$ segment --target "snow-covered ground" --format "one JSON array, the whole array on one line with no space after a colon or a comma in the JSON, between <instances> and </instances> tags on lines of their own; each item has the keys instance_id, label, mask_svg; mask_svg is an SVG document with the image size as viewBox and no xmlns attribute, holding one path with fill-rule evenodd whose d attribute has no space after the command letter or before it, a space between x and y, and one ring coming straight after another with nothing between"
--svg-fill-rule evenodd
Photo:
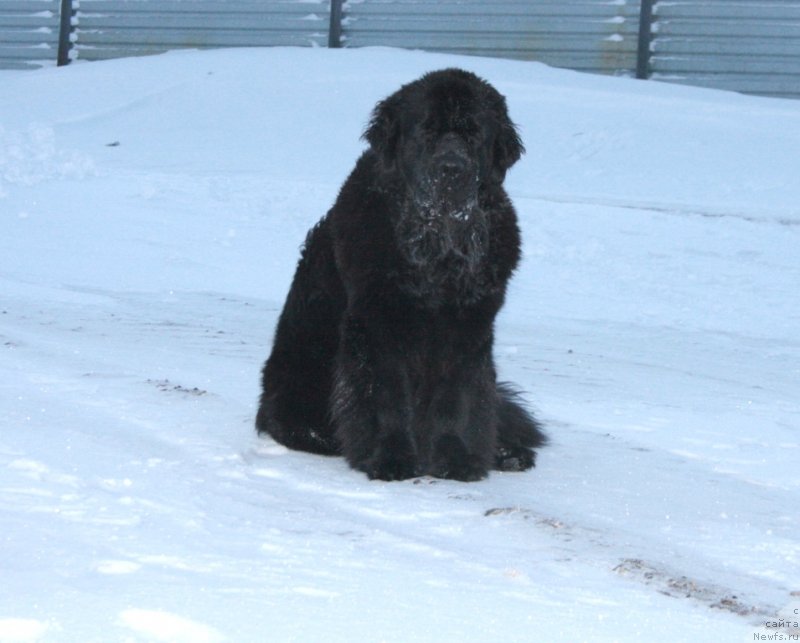
<instances>
[{"instance_id":1,"label":"snow-covered ground","mask_svg":"<svg viewBox=\"0 0 800 643\"><path fill-rule=\"evenodd\" d=\"M573 73L535 64L379 49L351 50L273 49L181 53L0 75L0 640L57 641L752 641L756 635L798 637L798 629L767 627L800 618L800 103ZM338 459L291 452L253 434L260 371L305 231L327 210L364 144L358 139L374 102L425 71L453 65L474 70L504 92L529 150L506 181L522 220L525 254L498 324L496 353L502 378L518 382L546 425L553 444L540 452L537 469L469 484L426 479L395 483L371 482Z\"/></svg>"}]
</instances>

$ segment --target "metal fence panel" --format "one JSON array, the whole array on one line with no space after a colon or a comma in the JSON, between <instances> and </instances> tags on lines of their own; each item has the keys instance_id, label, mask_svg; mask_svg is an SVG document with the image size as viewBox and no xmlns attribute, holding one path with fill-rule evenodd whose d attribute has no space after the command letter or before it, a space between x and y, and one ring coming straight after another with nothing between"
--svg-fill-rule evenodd
<instances>
[{"instance_id":1,"label":"metal fence panel","mask_svg":"<svg viewBox=\"0 0 800 643\"><path fill-rule=\"evenodd\" d=\"M59 21L59 0L0 0L0 68L9 69L30 69L48 65L55 65L58 43Z\"/></svg>"},{"instance_id":2,"label":"metal fence panel","mask_svg":"<svg viewBox=\"0 0 800 643\"><path fill-rule=\"evenodd\" d=\"M77 16L75 55L81 60L98 60L118 57L159 53L172 49L249 46L327 46L329 11L329 2L298 2L294 0L134 0L81 0Z\"/></svg>"},{"instance_id":3,"label":"metal fence panel","mask_svg":"<svg viewBox=\"0 0 800 643\"><path fill-rule=\"evenodd\" d=\"M378 45L397 46L435 51L543 61L548 64L599 73L633 75L635 68L639 7L639 1L609 0L508 0L497 2L482 0L367 0L347 3L345 8L344 45L350 47Z\"/></svg>"},{"instance_id":4,"label":"metal fence panel","mask_svg":"<svg viewBox=\"0 0 800 643\"><path fill-rule=\"evenodd\" d=\"M695 85L766 95L800 98L800 0L684 0L672 2L658 2L655 7L655 18L651 62L652 78Z\"/></svg>"}]
</instances>

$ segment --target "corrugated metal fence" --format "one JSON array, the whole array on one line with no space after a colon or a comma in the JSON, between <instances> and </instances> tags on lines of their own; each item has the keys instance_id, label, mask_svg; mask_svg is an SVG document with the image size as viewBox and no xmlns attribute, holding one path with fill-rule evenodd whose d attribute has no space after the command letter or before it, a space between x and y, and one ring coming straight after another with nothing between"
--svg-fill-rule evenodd
<instances>
[{"instance_id":1,"label":"corrugated metal fence","mask_svg":"<svg viewBox=\"0 0 800 643\"><path fill-rule=\"evenodd\" d=\"M655 7L654 37L650 64L652 78L751 93L800 98L800 0L687 0L680 2L658 2Z\"/></svg>"},{"instance_id":2,"label":"corrugated metal fence","mask_svg":"<svg viewBox=\"0 0 800 643\"><path fill-rule=\"evenodd\" d=\"M542 61L550 65L597 73L638 76L747 92L800 98L800 0L499 0L348 0L142 0L0 0L0 67L21 68L55 64L58 50L60 5L73 6L66 17L62 56L85 61L162 52L170 49L234 46L337 46L356 47L379 45Z\"/></svg>"},{"instance_id":3,"label":"corrugated metal fence","mask_svg":"<svg viewBox=\"0 0 800 643\"><path fill-rule=\"evenodd\" d=\"M55 64L56 60L59 36L60 0L0 0L0 68L22 69L36 67L48 64Z\"/></svg>"},{"instance_id":4,"label":"corrugated metal fence","mask_svg":"<svg viewBox=\"0 0 800 643\"><path fill-rule=\"evenodd\" d=\"M347 20L344 31L345 45L353 47L383 45L447 52L535 60L555 66L593 72L610 74L631 73L636 55L639 2L612 2L600 0L507 0L496 2L481 0L368 0L361 3L348 3L346 11Z\"/></svg>"},{"instance_id":5,"label":"corrugated metal fence","mask_svg":"<svg viewBox=\"0 0 800 643\"><path fill-rule=\"evenodd\" d=\"M206 48L240 46L318 46L327 44L329 23L329 3L298 2L294 0L275 1L253 0L81 0L74 22L77 38L74 47L76 57L83 60L96 60L153 53L180 48Z\"/></svg>"}]
</instances>

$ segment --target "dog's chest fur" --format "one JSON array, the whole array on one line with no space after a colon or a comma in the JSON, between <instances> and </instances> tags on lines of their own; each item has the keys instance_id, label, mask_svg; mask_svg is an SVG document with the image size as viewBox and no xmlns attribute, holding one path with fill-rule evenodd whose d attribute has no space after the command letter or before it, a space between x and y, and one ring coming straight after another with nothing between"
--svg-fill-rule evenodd
<instances>
[{"instance_id":1,"label":"dog's chest fur","mask_svg":"<svg viewBox=\"0 0 800 643\"><path fill-rule=\"evenodd\" d=\"M476 208L470 214L457 218L449 215L439 216L428 216L424 213L412 210L403 212L393 224L398 260L395 275L403 292L425 303L427 308L443 305L468 305L484 297L492 289L492 283L489 256L490 244L488 219L484 212Z\"/></svg>"}]
</instances>

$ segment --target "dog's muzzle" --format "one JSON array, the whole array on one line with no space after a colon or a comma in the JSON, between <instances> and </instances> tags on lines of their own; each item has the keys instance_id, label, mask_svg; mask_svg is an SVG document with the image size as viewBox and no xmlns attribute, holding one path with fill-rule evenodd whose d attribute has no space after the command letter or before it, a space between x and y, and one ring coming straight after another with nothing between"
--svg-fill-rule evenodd
<instances>
[{"instance_id":1,"label":"dog's muzzle","mask_svg":"<svg viewBox=\"0 0 800 643\"><path fill-rule=\"evenodd\" d=\"M466 144L463 139L453 134L448 134L439 141L428 165L428 182L434 202L436 202L441 215L454 210L462 210L475 199L477 187L477 168L475 162L471 157Z\"/></svg>"},{"instance_id":2,"label":"dog's muzzle","mask_svg":"<svg viewBox=\"0 0 800 643\"><path fill-rule=\"evenodd\" d=\"M438 143L431 159L431 165L430 169L433 179L448 187L455 188L470 181L474 172L474 164L471 159L465 142L455 134L446 134Z\"/></svg>"}]
</instances>

